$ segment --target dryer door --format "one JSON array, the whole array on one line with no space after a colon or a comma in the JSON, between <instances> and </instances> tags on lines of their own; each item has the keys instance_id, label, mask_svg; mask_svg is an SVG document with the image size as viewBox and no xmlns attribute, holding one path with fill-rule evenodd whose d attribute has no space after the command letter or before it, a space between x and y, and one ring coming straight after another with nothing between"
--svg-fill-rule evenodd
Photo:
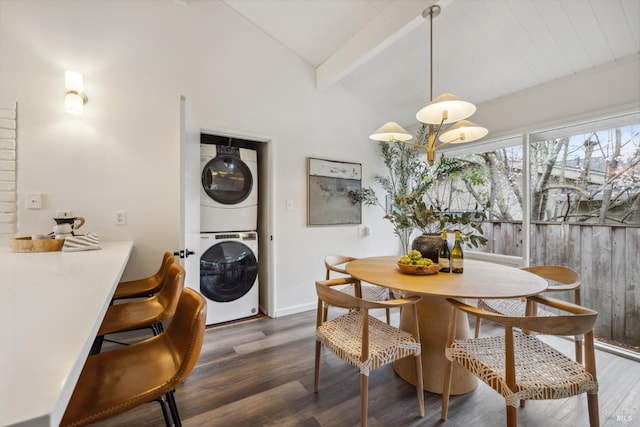
<instances>
[{"instance_id":1,"label":"dryer door","mask_svg":"<svg viewBox=\"0 0 640 427\"><path fill-rule=\"evenodd\" d=\"M206 297L217 302L228 302L236 300L245 295L255 284L258 272L257 260L253 252L248 246L236 241L224 241L211 246L200 258L200 292Z\"/></svg>"},{"instance_id":2,"label":"dryer door","mask_svg":"<svg viewBox=\"0 0 640 427\"><path fill-rule=\"evenodd\" d=\"M250 195L253 184L253 178L250 170L244 161L237 157L228 155L216 156L204 166L202 172L202 186L207 195L216 202L227 205L232 205L237 204L243 201Z\"/></svg>"}]
</instances>

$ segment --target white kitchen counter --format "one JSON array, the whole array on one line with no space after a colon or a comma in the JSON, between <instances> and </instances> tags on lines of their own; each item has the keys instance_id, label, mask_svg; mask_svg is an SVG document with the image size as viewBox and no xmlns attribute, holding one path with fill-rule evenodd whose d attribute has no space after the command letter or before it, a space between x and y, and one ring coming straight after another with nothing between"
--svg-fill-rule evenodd
<instances>
[{"instance_id":1,"label":"white kitchen counter","mask_svg":"<svg viewBox=\"0 0 640 427\"><path fill-rule=\"evenodd\" d=\"M101 250L74 252L13 253L8 247L0 248L0 426L58 426L102 320L129 258L133 243L127 242L103 242Z\"/></svg>"}]
</instances>

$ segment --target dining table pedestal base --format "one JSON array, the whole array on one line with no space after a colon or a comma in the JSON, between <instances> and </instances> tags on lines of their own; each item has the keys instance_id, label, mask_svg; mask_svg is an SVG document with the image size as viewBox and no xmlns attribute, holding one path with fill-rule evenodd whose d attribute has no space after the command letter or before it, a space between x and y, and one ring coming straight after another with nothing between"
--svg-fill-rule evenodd
<instances>
[{"instance_id":1,"label":"dining table pedestal base","mask_svg":"<svg viewBox=\"0 0 640 427\"><path fill-rule=\"evenodd\" d=\"M421 341L422 357L423 386L424 390L442 395L446 361L443 350L446 346L447 333L451 306L444 297L422 295L423 299L416 305L418 311L419 333ZM477 378L458 364L454 364L451 383L451 395L458 395L473 391L478 385ZM393 365L396 373L407 382L415 385L416 381L415 364L412 356L394 362ZM456 339L470 338L470 330L466 313L458 311L456 334ZM401 312L400 329L412 331L412 318L408 309Z\"/></svg>"}]
</instances>

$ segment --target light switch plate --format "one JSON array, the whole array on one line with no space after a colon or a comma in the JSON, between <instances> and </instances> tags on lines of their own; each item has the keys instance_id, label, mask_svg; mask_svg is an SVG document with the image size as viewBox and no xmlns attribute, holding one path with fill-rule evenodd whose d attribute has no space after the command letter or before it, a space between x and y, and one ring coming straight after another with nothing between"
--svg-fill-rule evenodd
<instances>
[{"instance_id":1,"label":"light switch plate","mask_svg":"<svg viewBox=\"0 0 640 427\"><path fill-rule=\"evenodd\" d=\"M40 193L26 193L26 208L29 209L41 209L42 207L42 194Z\"/></svg>"}]
</instances>

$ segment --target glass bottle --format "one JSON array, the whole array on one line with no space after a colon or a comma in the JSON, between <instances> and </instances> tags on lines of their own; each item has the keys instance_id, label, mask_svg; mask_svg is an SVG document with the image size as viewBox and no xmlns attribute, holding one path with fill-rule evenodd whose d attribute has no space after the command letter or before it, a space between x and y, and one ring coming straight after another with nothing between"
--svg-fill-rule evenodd
<instances>
[{"instance_id":1,"label":"glass bottle","mask_svg":"<svg viewBox=\"0 0 640 427\"><path fill-rule=\"evenodd\" d=\"M439 256L438 256L440 268L439 269L440 272L447 272L447 273L451 271L450 266L450 251L447 239L447 232L443 230L442 235L442 243L441 247L439 251Z\"/></svg>"},{"instance_id":2,"label":"glass bottle","mask_svg":"<svg viewBox=\"0 0 640 427\"><path fill-rule=\"evenodd\" d=\"M455 242L453 247L451 251L451 271L454 273L463 273L463 261L464 257L462 247L460 241L460 232L456 230L455 235Z\"/></svg>"}]
</instances>

